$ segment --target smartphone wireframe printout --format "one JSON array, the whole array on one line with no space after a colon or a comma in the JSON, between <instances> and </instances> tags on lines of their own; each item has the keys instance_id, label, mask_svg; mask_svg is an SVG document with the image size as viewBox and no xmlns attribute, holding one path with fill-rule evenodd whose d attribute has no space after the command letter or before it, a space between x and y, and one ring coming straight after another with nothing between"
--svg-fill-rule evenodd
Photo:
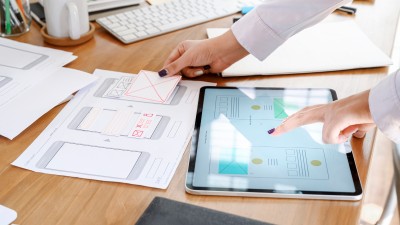
<instances>
[{"instance_id":1,"label":"smartphone wireframe printout","mask_svg":"<svg viewBox=\"0 0 400 225\"><path fill-rule=\"evenodd\" d=\"M126 183L166 189L169 184L192 135L197 106L197 98L200 87L213 84L208 82L180 81L178 87L171 87L171 94L168 100L161 103L140 101L136 98L124 98L123 95L104 96L104 90L115 93L124 93L124 89L135 88L138 74L119 73L114 71L96 70L94 75L98 77L97 82L79 91L61 112L43 132L24 152L18 159L14 161L13 165L34 171L50 174L113 182ZM152 92L147 92L153 97ZM151 90L163 90L162 88Z\"/></svg>"},{"instance_id":2,"label":"smartphone wireframe printout","mask_svg":"<svg viewBox=\"0 0 400 225\"><path fill-rule=\"evenodd\" d=\"M84 72L61 67L77 58L71 52L67 52L50 48L32 45L4 38L0 38L0 125L0 135L10 139L14 138L46 112L58 104L69 95L89 84L95 80L93 76L89 77ZM21 110L21 105L30 110ZM40 99L40 104L37 103L36 99ZM83 79L76 78L78 76Z\"/></svg>"},{"instance_id":3,"label":"smartphone wireframe printout","mask_svg":"<svg viewBox=\"0 0 400 225\"><path fill-rule=\"evenodd\" d=\"M268 130L277 126L287 117L304 107L311 105L328 103L337 99L335 91L328 89L299 89L265 88L205 87L200 90L199 101L186 185L186 190L190 193L196 194L268 197L355 200L361 199L362 190L350 144L322 144L322 123L303 126L280 136L272 136L267 133Z\"/></svg>"}]
</instances>

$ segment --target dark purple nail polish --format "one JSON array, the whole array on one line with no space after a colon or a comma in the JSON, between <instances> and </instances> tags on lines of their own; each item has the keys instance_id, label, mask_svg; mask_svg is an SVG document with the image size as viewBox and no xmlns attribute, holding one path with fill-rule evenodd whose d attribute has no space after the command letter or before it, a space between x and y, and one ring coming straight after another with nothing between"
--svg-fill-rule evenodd
<instances>
[{"instance_id":1,"label":"dark purple nail polish","mask_svg":"<svg viewBox=\"0 0 400 225\"><path fill-rule=\"evenodd\" d=\"M210 65L206 65L204 66L203 67L204 70L208 70L212 67Z\"/></svg>"},{"instance_id":2,"label":"dark purple nail polish","mask_svg":"<svg viewBox=\"0 0 400 225\"><path fill-rule=\"evenodd\" d=\"M164 76L168 75L168 73L166 69L164 69L158 72L158 73L160 77L164 77Z\"/></svg>"},{"instance_id":3,"label":"dark purple nail polish","mask_svg":"<svg viewBox=\"0 0 400 225\"><path fill-rule=\"evenodd\" d=\"M275 128L273 128L267 131L269 133L267 134L272 134L275 130Z\"/></svg>"}]
</instances>

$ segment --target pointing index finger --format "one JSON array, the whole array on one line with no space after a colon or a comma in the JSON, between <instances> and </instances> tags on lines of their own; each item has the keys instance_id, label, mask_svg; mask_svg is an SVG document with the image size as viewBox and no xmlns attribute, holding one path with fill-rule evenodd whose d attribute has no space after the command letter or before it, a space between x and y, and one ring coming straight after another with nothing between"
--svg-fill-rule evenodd
<instances>
[{"instance_id":1,"label":"pointing index finger","mask_svg":"<svg viewBox=\"0 0 400 225\"><path fill-rule=\"evenodd\" d=\"M309 124L323 121L325 109L326 109L326 105L313 105L315 106L310 106L306 107L286 118L279 126L274 129L276 130L270 134L276 136L287 132L301 126Z\"/></svg>"}]
</instances>

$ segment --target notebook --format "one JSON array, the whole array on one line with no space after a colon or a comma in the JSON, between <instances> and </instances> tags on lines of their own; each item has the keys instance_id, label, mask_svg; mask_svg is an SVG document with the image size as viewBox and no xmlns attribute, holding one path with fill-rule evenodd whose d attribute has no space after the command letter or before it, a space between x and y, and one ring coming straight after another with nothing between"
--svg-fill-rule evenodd
<instances>
[{"instance_id":1,"label":"notebook","mask_svg":"<svg viewBox=\"0 0 400 225\"><path fill-rule=\"evenodd\" d=\"M203 225L207 224L220 225L236 225L240 224L253 225L266 225L270 224L259 221L250 219L243 217L214 210L189 204L176 201L160 197L155 197L135 225L167 225L165 224L174 225Z\"/></svg>"},{"instance_id":2,"label":"notebook","mask_svg":"<svg viewBox=\"0 0 400 225\"><path fill-rule=\"evenodd\" d=\"M302 31L292 37L283 44L268 57L264 61L260 61L252 55L250 55L238 61L222 72L222 76L227 76L272 75L307 73L333 71L363 68L378 67L387 66L393 64L389 56L388 56L373 43L369 39L361 30L355 22L351 20L343 20L345 21L323 22ZM227 31L227 29L209 28L207 32L209 38L215 37L220 35Z\"/></svg>"}]
</instances>

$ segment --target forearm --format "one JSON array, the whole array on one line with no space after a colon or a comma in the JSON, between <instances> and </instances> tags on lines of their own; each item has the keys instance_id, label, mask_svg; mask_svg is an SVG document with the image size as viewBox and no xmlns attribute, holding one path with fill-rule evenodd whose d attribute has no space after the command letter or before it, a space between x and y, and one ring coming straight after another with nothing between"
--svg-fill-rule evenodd
<instances>
[{"instance_id":1,"label":"forearm","mask_svg":"<svg viewBox=\"0 0 400 225\"><path fill-rule=\"evenodd\" d=\"M352 0L270 0L257 7L233 25L232 28L233 33L240 44L249 52L260 60L264 59L289 38L300 31L319 22L339 7L351 1Z\"/></svg>"},{"instance_id":2,"label":"forearm","mask_svg":"<svg viewBox=\"0 0 400 225\"><path fill-rule=\"evenodd\" d=\"M369 100L369 105L372 117L378 128L389 138L396 143L400 143L400 69L394 73L395 74L390 75L376 86L370 91Z\"/></svg>"},{"instance_id":3,"label":"forearm","mask_svg":"<svg viewBox=\"0 0 400 225\"><path fill-rule=\"evenodd\" d=\"M211 40L214 43L211 45L214 52L215 57L215 61L221 60L223 64L230 65L244 57L248 55L249 53L237 40L233 34L231 30L229 30L222 35L217 37L216 38Z\"/></svg>"}]
</instances>

